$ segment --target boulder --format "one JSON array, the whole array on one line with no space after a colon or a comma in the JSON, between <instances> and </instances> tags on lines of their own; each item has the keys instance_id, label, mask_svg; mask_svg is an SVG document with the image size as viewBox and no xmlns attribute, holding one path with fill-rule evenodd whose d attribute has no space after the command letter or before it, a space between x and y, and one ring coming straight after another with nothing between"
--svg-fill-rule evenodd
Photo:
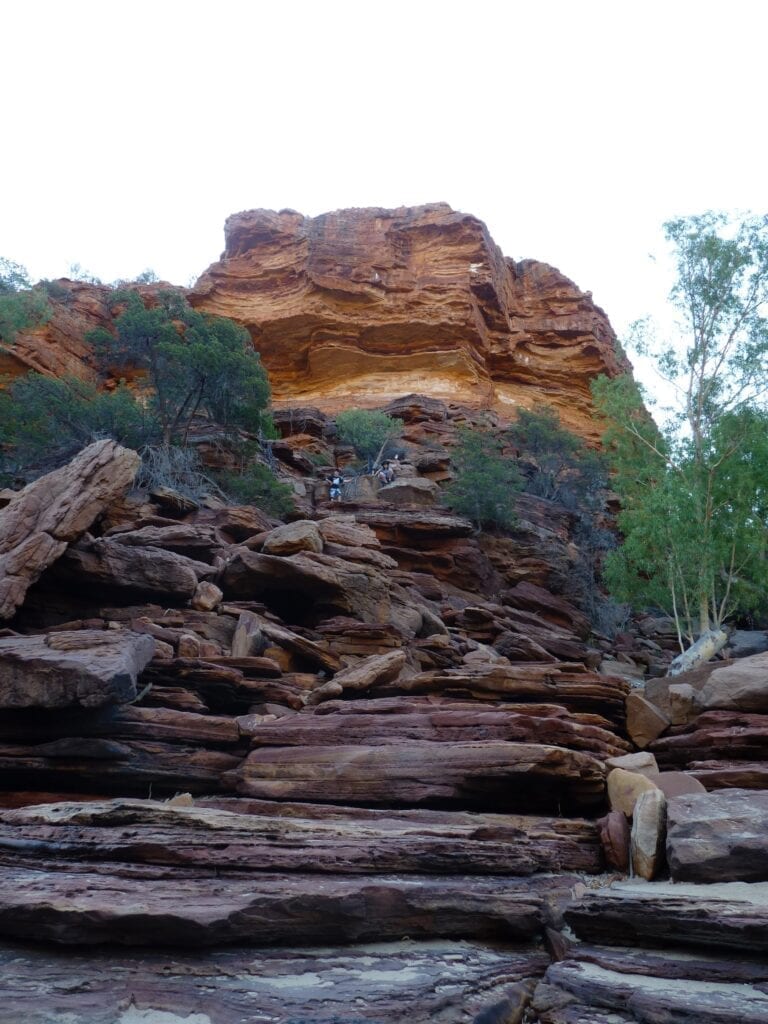
<instances>
[{"instance_id":1,"label":"boulder","mask_svg":"<svg viewBox=\"0 0 768 1024\"><path fill-rule=\"evenodd\" d=\"M647 746L661 735L670 726L670 719L657 707L637 692L631 692L626 699L627 732L632 740L638 747L643 748Z\"/></svg>"},{"instance_id":2,"label":"boulder","mask_svg":"<svg viewBox=\"0 0 768 1024\"><path fill-rule=\"evenodd\" d=\"M268 533L262 545L263 554L285 556L295 554L302 551L309 551L319 553L323 551L323 539L316 523L306 520L299 520L276 528Z\"/></svg>"},{"instance_id":3,"label":"boulder","mask_svg":"<svg viewBox=\"0 0 768 1024\"><path fill-rule=\"evenodd\" d=\"M406 506L429 507L436 503L439 492L439 486L432 481L424 478L412 477L397 480L380 488L377 493L378 499L398 506Z\"/></svg>"},{"instance_id":4,"label":"boulder","mask_svg":"<svg viewBox=\"0 0 768 1024\"><path fill-rule=\"evenodd\" d=\"M606 762L607 768L619 768L625 771L644 775L653 779L659 772L658 764L653 754L649 752L643 751L609 758Z\"/></svg>"},{"instance_id":5,"label":"boulder","mask_svg":"<svg viewBox=\"0 0 768 1024\"><path fill-rule=\"evenodd\" d=\"M71 706L93 708L107 703L128 701L136 697L136 678L153 656L156 642L150 635L119 631L78 630L52 633L44 636L20 636L0 639L0 708L61 708Z\"/></svg>"},{"instance_id":6,"label":"boulder","mask_svg":"<svg viewBox=\"0 0 768 1024\"><path fill-rule=\"evenodd\" d=\"M700 883L728 881L768 882L768 793L749 790L726 789L717 792L680 795L669 799L667 853L672 879Z\"/></svg>"},{"instance_id":7,"label":"boulder","mask_svg":"<svg viewBox=\"0 0 768 1024\"><path fill-rule=\"evenodd\" d=\"M322 609L326 614L343 613L351 614L367 622L389 622L391 608L388 582L385 576L373 567L314 552L305 552L284 557L257 553L240 546L234 550L218 581L226 596L263 600L268 604L275 601L281 609L285 601L290 602L294 616L300 620L303 608Z\"/></svg>"},{"instance_id":8,"label":"boulder","mask_svg":"<svg viewBox=\"0 0 768 1024\"><path fill-rule=\"evenodd\" d=\"M203 581L198 584L190 601L191 607L197 610L204 611L212 611L220 604L223 599L223 593L216 585L208 581Z\"/></svg>"},{"instance_id":9,"label":"boulder","mask_svg":"<svg viewBox=\"0 0 768 1024\"><path fill-rule=\"evenodd\" d=\"M698 695L699 707L707 710L714 709L735 710L749 712L768 713L768 653L763 653L739 660L725 667L719 668L712 672Z\"/></svg>"},{"instance_id":10,"label":"boulder","mask_svg":"<svg viewBox=\"0 0 768 1024\"><path fill-rule=\"evenodd\" d=\"M699 780L689 773L680 771L665 771L650 777L655 783L667 799L678 796L689 794L706 792L705 788Z\"/></svg>"},{"instance_id":11,"label":"boulder","mask_svg":"<svg viewBox=\"0 0 768 1024\"><path fill-rule=\"evenodd\" d=\"M620 811L612 811L597 822L600 830L600 838L603 851L608 868L624 873L628 873L630 852L630 827L626 815Z\"/></svg>"},{"instance_id":12,"label":"boulder","mask_svg":"<svg viewBox=\"0 0 768 1024\"><path fill-rule=\"evenodd\" d=\"M211 566L174 552L152 547L128 546L113 538L85 538L69 548L56 567L55 578L57 583L74 587L88 586L99 593L114 592L183 600L190 600L197 590L198 582L214 574Z\"/></svg>"},{"instance_id":13,"label":"boulder","mask_svg":"<svg viewBox=\"0 0 768 1024\"><path fill-rule=\"evenodd\" d=\"M661 790L649 790L640 794L635 806L631 833L630 848L631 860L634 876L648 880L655 878L663 865L664 857L665 824L666 814L666 798Z\"/></svg>"},{"instance_id":14,"label":"boulder","mask_svg":"<svg viewBox=\"0 0 768 1024\"><path fill-rule=\"evenodd\" d=\"M102 440L88 446L67 465L40 478L16 494L0 512L0 620L11 618L23 602L28 589L63 553L68 545L79 538L112 501L120 497L131 485L140 461L137 453L121 447L111 440Z\"/></svg>"},{"instance_id":15,"label":"boulder","mask_svg":"<svg viewBox=\"0 0 768 1024\"><path fill-rule=\"evenodd\" d=\"M628 819L634 815L635 806L641 794L659 789L656 783L644 775L619 768L615 768L608 774L607 783L608 799L612 810L623 812Z\"/></svg>"}]
</instances>

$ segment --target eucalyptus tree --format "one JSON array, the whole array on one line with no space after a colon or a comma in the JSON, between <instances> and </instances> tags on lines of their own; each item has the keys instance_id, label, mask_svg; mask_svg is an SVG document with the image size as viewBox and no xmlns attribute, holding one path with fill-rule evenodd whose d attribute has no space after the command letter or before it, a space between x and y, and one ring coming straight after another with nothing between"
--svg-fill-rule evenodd
<instances>
[{"instance_id":1,"label":"eucalyptus tree","mask_svg":"<svg viewBox=\"0 0 768 1024\"><path fill-rule=\"evenodd\" d=\"M768 582L765 542L767 525L768 425L764 402L768 389L768 216L751 216L735 222L720 212L668 221L664 232L674 254L675 278L670 297L674 326L662 332L647 320L635 325L631 338L635 351L651 356L672 402L658 427L643 405L648 397L630 378L598 379L593 387L597 405L609 423L606 438L615 469L615 484L624 504L620 519L625 543L606 559L606 576L617 598L663 607L675 618L681 644L718 629L714 646L725 641L720 628L730 615L764 605Z\"/></svg>"}]
</instances>

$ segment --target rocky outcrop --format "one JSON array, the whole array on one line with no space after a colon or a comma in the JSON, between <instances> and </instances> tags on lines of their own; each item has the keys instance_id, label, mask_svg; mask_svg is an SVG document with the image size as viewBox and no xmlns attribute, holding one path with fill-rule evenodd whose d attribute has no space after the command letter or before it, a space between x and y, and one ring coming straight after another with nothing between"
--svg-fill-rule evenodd
<instances>
[{"instance_id":1,"label":"rocky outcrop","mask_svg":"<svg viewBox=\"0 0 768 1024\"><path fill-rule=\"evenodd\" d=\"M399 396L414 392L512 413L517 405L528 407L542 401L557 407L565 424L588 437L596 438L588 381L600 373L616 374L624 367L616 353L615 336L603 312L567 278L542 262L505 260L482 221L439 203L415 208L344 210L311 219L295 212L255 210L233 215L225 225L225 254L199 280L189 299L199 309L232 318L248 327L269 374L276 403L313 406L327 412L353 406L380 406Z\"/></svg>"},{"instance_id":2,"label":"rocky outcrop","mask_svg":"<svg viewBox=\"0 0 768 1024\"><path fill-rule=\"evenodd\" d=\"M88 446L69 464L42 477L22 490L0 512L0 619L9 619L23 602L28 589L63 553L69 544L79 538L112 501L122 496L132 482L139 464L138 454L105 439Z\"/></svg>"},{"instance_id":3,"label":"rocky outcrop","mask_svg":"<svg viewBox=\"0 0 768 1024\"><path fill-rule=\"evenodd\" d=\"M675 797L668 803L667 855L672 876L676 880L692 882L744 881L749 882L768 882L768 793L729 789L724 791Z\"/></svg>"},{"instance_id":4,"label":"rocky outcrop","mask_svg":"<svg viewBox=\"0 0 768 1024\"><path fill-rule=\"evenodd\" d=\"M0 708L56 708L76 705L86 709L108 703L126 702L136 698L136 680L155 652L155 641L149 636L141 634L78 630L31 637L20 636L0 639Z\"/></svg>"}]
</instances>

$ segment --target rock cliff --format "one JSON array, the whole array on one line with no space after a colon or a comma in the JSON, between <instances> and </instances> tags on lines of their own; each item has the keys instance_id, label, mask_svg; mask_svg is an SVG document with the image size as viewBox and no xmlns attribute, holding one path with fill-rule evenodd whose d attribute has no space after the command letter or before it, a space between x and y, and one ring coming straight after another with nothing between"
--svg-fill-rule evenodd
<instances>
[{"instance_id":1,"label":"rock cliff","mask_svg":"<svg viewBox=\"0 0 768 1024\"><path fill-rule=\"evenodd\" d=\"M331 413L350 406L380 406L407 393L419 393L513 414L515 407L544 402L556 407L566 425L587 437L595 437L589 384L598 373L616 374L625 367L616 353L614 333L603 311L558 270L533 260L517 262L504 257L481 220L439 203L412 208L343 210L312 218L290 211L255 210L232 215L225 226L226 247L221 260L205 272L188 298L198 308L234 319L248 327L270 375L276 405L311 404Z\"/></svg>"}]
</instances>

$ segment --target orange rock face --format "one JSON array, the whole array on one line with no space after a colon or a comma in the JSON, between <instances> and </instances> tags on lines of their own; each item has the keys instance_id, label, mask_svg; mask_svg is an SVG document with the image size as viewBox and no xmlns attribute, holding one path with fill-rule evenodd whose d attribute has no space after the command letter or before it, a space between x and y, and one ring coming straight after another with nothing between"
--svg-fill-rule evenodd
<instances>
[{"instance_id":1,"label":"orange rock face","mask_svg":"<svg viewBox=\"0 0 768 1024\"><path fill-rule=\"evenodd\" d=\"M415 392L513 415L515 408L545 402L557 408L565 425L587 437L596 438L589 384L601 372L612 376L627 368L616 354L615 336L605 314L569 280L549 265L529 260L518 263L504 257L481 221L441 203L412 208L343 210L310 219L292 211L248 211L231 216L226 223L226 248L222 258L201 277L189 298L200 309L234 319L248 327L270 376L275 406L314 405L329 413L351 406L381 406L396 397Z\"/></svg>"},{"instance_id":2,"label":"orange rock face","mask_svg":"<svg viewBox=\"0 0 768 1024\"><path fill-rule=\"evenodd\" d=\"M88 331L111 323L109 300L112 290L109 286L66 280L60 280L55 294L50 297L51 316L46 323L31 330L20 332L12 345L0 346L0 376L8 375L12 377L31 371L57 377L73 376L86 379L94 374L89 365L91 350L84 338Z\"/></svg>"}]
</instances>

